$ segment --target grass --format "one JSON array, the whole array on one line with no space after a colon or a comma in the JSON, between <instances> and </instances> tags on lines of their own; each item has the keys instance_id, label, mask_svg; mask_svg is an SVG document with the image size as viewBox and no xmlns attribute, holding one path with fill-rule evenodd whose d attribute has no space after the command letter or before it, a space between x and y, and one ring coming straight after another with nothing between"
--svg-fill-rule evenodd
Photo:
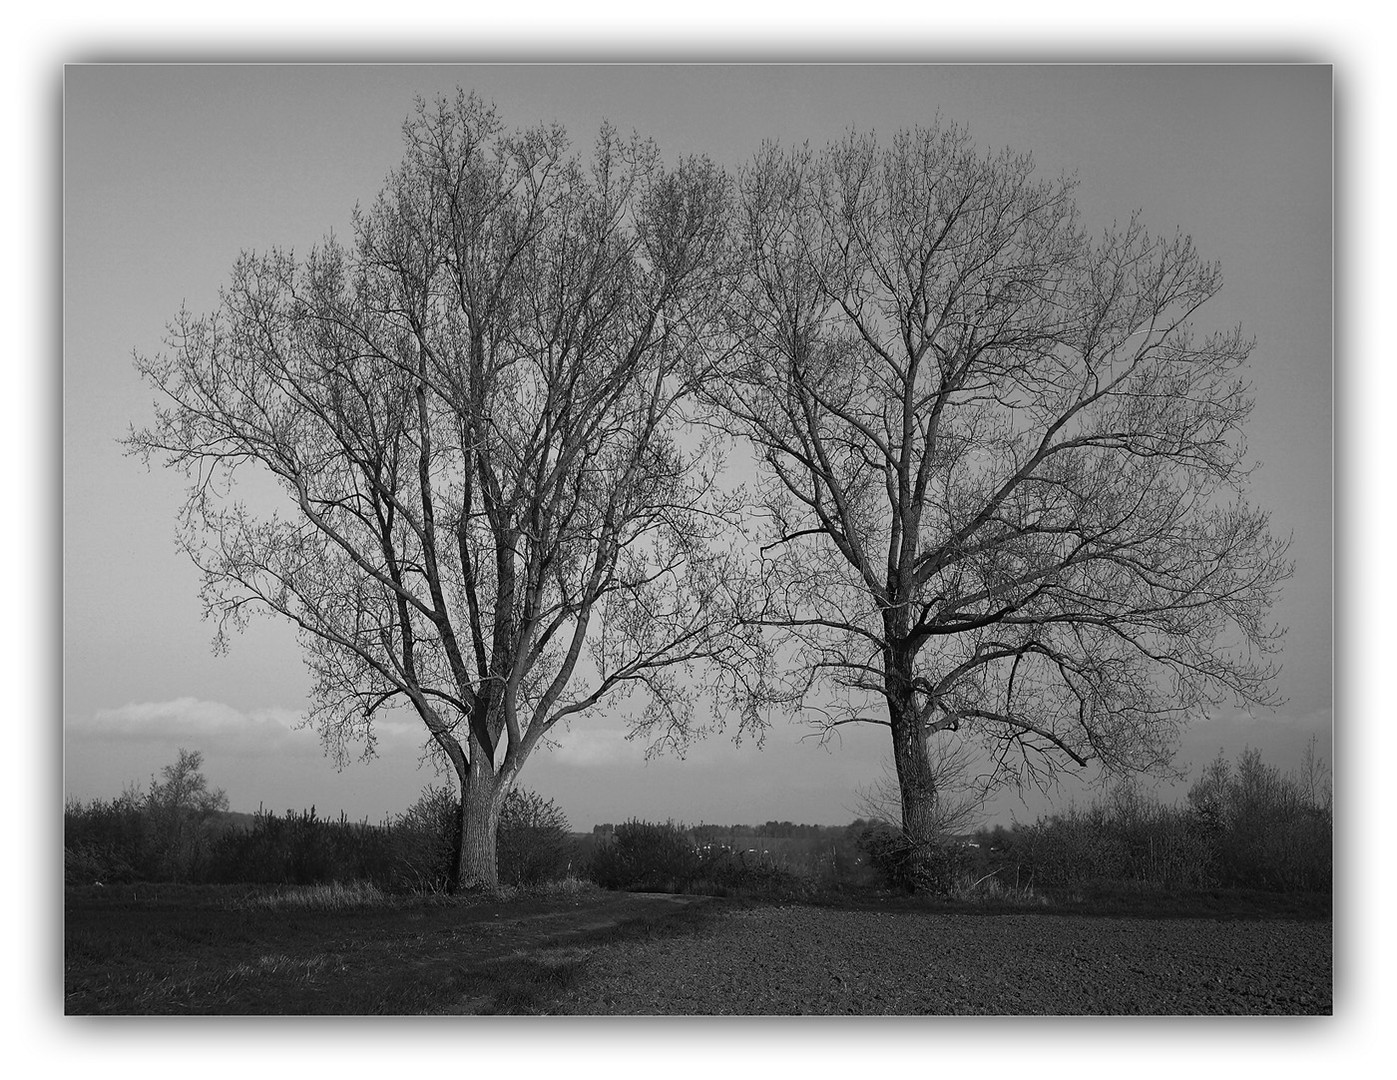
<instances>
[{"instance_id":1,"label":"grass","mask_svg":"<svg viewBox=\"0 0 1397 1080\"><path fill-rule=\"evenodd\" d=\"M539 957L522 954L485 963L462 975L456 990L466 1001L465 1011L477 1014L512 1015L545 1013L550 1004L578 984L585 970L588 955L582 950L570 950L566 955Z\"/></svg>"},{"instance_id":2,"label":"grass","mask_svg":"<svg viewBox=\"0 0 1397 1080\"><path fill-rule=\"evenodd\" d=\"M369 882L354 882L346 884L336 883L292 887L273 893L255 896L246 901L249 906L272 910L342 911L385 906L393 903L394 899Z\"/></svg>"},{"instance_id":3,"label":"grass","mask_svg":"<svg viewBox=\"0 0 1397 1080\"><path fill-rule=\"evenodd\" d=\"M601 890L592 882L571 874L564 878L528 887L522 887L501 883L492 895L501 900L514 900L522 897L545 899L571 899L599 894Z\"/></svg>"},{"instance_id":4,"label":"grass","mask_svg":"<svg viewBox=\"0 0 1397 1080\"><path fill-rule=\"evenodd\" d=\"M1031 882L1010 884L999 869L973 879L968 876L961 877L950 890L949 898L957 902L1020 906L1044 906L1049 903L1048 898L1033 887Z\"/></svg>"},{"instance_id":5,"label":"grass","mask_svg":"<svg viewBox=\"0 0 1397 1080\"><path fill-rule=\"evenodd\" d=\"M578 880L535 891L466 899L436 896L396 897L358 886L268 890L142 886L138 888L72 891L65 896L65 1011L69 1014L417 1014L453 1009L483 1013L539 1013L584 976L591 950L627 938L701 932L708 915L696 910L643 909L624 894L607 894ZM604 921L619 912L622 924L564 935L560 930Z\"/></svg>"},{"instance_id":6,"label":"grass","mask_svg":"<svg viewBox=\"0 0 1397 1080\"><path fill-rule=\"evenodd\" d=\"M1000 871L960 877L947 895L915 894L876 886L823 891L802 900L814 906L858 910L917 911L990 916L1005 914L1081 915L1099 917L1324 920L1332 918L1331 893L1289 893L1237 888L1210 888L1168 889L1133 882L1105 881L1085 883L1069 887L1042 888L1031 880L1018 882Z\"/></svg>"},{"instance_id":7,"label":"grass","mask_svg":"<svg viewBox=\"0 0 1397 1080\"><path fill-rule=\"evenodd\" d=\"M1054 891L1049 895L1048 906L1054 912L1074 915L1129 916L1155 918L1179 918L1323 920L1332 918L1333 898L1329 892L1280 892L1241 888L1155 889L1119 882L1097 882Z\"/></svg>"}]
</instances>

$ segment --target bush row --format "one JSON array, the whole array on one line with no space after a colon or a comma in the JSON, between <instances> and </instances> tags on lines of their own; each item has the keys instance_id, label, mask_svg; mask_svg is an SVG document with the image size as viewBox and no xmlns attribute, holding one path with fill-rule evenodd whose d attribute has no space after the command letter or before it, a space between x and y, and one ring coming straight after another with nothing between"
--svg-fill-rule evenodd
<instances>
[{"instance_id":1,"label":"bush row","mask_svg":"<svg viewBox=\"0 0 1397 1080\"><path fill-rule=\"evenodd\" d=\"M1244 888L1283 892L1326 892L1332 889L1332 796L1310 757L1300 775L1282 775L1262 762L1258 751L1244 750L1235 767L1220 754L1189 791L1185 806L1165 806L1127 782L1084 809L1075 807L1027 826L980 835L981 849L1046 888L1118 882L1159 889Z\"/></svg>"},{"instance_id":2,"label":"bush row","mask_svg":"<svg viewBox=\"0 0 1397 1080\"><path fill-rule=\"evenodd\" d=\"M589 877L603 888L632 891L685 892L721 895L739 893L796 899L813 891L810 879L766 858L751 858L747 853L719 844L696 845L691 832L671 822L660 824L635 820L619 825L592 853L588 866Z\"/></svg>"},{"instance_id":3,"label":"bush row","mask_svg":"<svg viewBox=\"0 0 1397 1080\"><path fill-rule=\"evenodd\" d=\"M1283 777L1247 750L1234 766L1221 756L1207 768L1182 806L1165 806L1126 783L1092 804L1008 829L981 830L972 841L949 837L919 861L899 828L862 819L845 828L791 827L781 837L707 825L693 828L634 820L580 837L569 835L567 819L552 802L520 788L510 793L502 812L498 840L500 883L527 887L575 874L609 889L747 894L791 898L864 887L951 894L992 876L1053 891L1113 882L1154 890L1232 887L1294 892L1323 892L1332 888L1332 804L1326 784L1318 783L1312 760L1307 774ZM71 884L132 880L297 885L358 881L392 892L445 890L452 856L458 806L451 790L430 786L407 812L377 825L320 819L315 812L258 813L248 826L227 826L226 798L203 785L198 754L182 754L144 794L130 790L111 802L69 803L65 817L66 872Z\"/></svg>"},{"instance_id":4,"label":"bush row","mask_svg":"<svg viewBox=\"0 0 1397 1080\"><path fill-rule=\"evenodd\" d=\"M200 800L171 794L168 775L176 769L181 777L198 776L199 756L181 753L181 764L167 768L165 783L152 781L151 793L130 789L114 800L70 801L65 808L65 880L72 885L142 881L269 884L302 886L357 881L391 892L441 892L448 886L458 807L452 791L432 786L405 813L376 825L320 818L315 811L257 812L249 825L231 824L221 792ZM523 789L511 790L501 811L497 853L501 883L527 887L565 876L577 862L565 817L553 803Z\"/></svg>"}]
</instances>

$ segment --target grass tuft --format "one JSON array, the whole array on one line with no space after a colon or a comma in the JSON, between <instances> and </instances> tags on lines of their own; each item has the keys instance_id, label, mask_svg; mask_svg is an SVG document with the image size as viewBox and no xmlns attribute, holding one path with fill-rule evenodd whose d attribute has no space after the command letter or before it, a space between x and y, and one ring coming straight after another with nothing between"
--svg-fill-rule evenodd
<instances>
[{"instance_id":1,"label":"grass tuft","mask_svg":"<svg viewBox=\"0 0 1397 1080\"><path fill-rule=\"evenodd\" d=\"M1047 906L1049 898L1035 890L1031 882L1024 884L1010 884L1000 879L1000 869L972 880L969 875L963 875L954 883L948 895L949 899L965 903L978 904L1006 904L1024 906Z\"/></svg>"},{"instance_id":2,"label":"grass tuft","mask_svg":"<svg viewBox=\"0 0 1397 1080\"><path fill-rule=\"evenodd\" d=\"M334 883L293 887L280 891L253 897L245 902L250 907L274 910L321 911L341 911L383 907L394 903L394 899L369 882Z\"/></svg>"},{"instance_id":3,"label":"grass tuft","mask_svg":"<svg viewBox=\"0 0 1397 1080\"><path fill-rule=\"evenodd\" d=\"M602 894L602 890L595 883L571 874L559 880L539 883L528 890L529 895L542 898L557 898L574 899Z\"/></svg>"}]
</instances>

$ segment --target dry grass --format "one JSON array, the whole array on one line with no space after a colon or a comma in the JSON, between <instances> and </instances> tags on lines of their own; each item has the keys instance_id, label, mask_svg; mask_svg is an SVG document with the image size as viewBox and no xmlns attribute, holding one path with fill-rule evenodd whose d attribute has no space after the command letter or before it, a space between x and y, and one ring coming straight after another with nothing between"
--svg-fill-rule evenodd
<instances>
[{"instance_id":1,"label":"dry grass","mask_svg":"<svg viewBox=\"0 0 1397 1080\"><path fill-rule=\"evenodd\" d=\"M381 907L394 903L393 898L371 883L358 881L347 883L335 883L292 887L273 893L254 897L244 902L247 906L269 910L346 911Z\"/></svg>"},{"instance_id":2,"label":"dry grass","mask_svg":"<svg viewBox=\"0 0 1397 1080\"><path fill-rule=\"evenodd\" d=\"M1050 899L1036 890L1030 882L1021 884L1005 882L1001 877L1002 869L998 869L976 879L964 875L955 883L949 894L949 899L969 903L1007 904L1019 906L1046 906Z\"/></svg>"}]
</instances>

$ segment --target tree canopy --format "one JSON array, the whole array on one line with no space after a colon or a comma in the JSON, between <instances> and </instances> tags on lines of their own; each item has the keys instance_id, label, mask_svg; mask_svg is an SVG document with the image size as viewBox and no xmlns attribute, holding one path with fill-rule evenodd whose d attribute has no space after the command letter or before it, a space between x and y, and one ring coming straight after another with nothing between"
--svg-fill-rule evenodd
<instances>
[{"instance_id":1,"label":"tree canopy","mask_svg":"<svg viewBox=\"0 0 1397 1080\"><path fill-rule=\"evenodd\" d=\"M1136 219L1092 237L1080 226L1071 180L1036 178L1029 157L979 151L963 129L940 123L879 141L856 133L823 149L766 147L739 179L745 262L738 334L745 344L711 401L759 455L764 606L754 615L795 659L773 697L828 726L871 722L891 727L905 820L929 821L935 785L925 743L939 732L960 732L992 753L992 782L1048 780L1059 766L1092 762L1120 772L1165 766L1180 727L1229 696L1251 703L1272 702L1270 656L1280 632L1266 620L1275 591L1288 572L1284 541L1269 534L1267 513L1248 506L1243 426L1252 405L1241 371L1252 347L1237 328L1200 337L1191 324L1222 282L1186 236L1156 237Z\"/></svg>"},{"instance_id":2,"label":"tree canopy","mask_svg":"<svg viewBox=\"0 0 1397 1080\"><path fill-rule=\"evenodd\" d=\"M493 835L500 799L530 752L557 726L640 686L646 699L639 726L658 741L682 745L695 728L692 685L674 670L692 662L725 663L741 649L729 593L734 546L724 537L729 508L715 483L716 447L687 430L694 391L715 364L714 314L729 290L729 180L713 163L693 157L666 169L653 144L603 128L589 162L573 157L559 127L506 133L491 107L464 93L419 108L404 127L405 157L370 208L356 212L351 247L331 237L302 259L283 251L242 255L213 315L179 315L163 355L136 358L138 369L161 394L153 427L131 434L130 448L188 472L193 481L182 515L182 543L203 573L205 605L224 627L260 610L296 623L314 680L311 717L332 750L374 741L374 718L385 705L410 706L467 791L485 798L477 833ZM269 513L235 497L242 472L259 471L277 482L284 508ZM493 881L493 849L473 872Z\"/></svg>"}]
</instances>

